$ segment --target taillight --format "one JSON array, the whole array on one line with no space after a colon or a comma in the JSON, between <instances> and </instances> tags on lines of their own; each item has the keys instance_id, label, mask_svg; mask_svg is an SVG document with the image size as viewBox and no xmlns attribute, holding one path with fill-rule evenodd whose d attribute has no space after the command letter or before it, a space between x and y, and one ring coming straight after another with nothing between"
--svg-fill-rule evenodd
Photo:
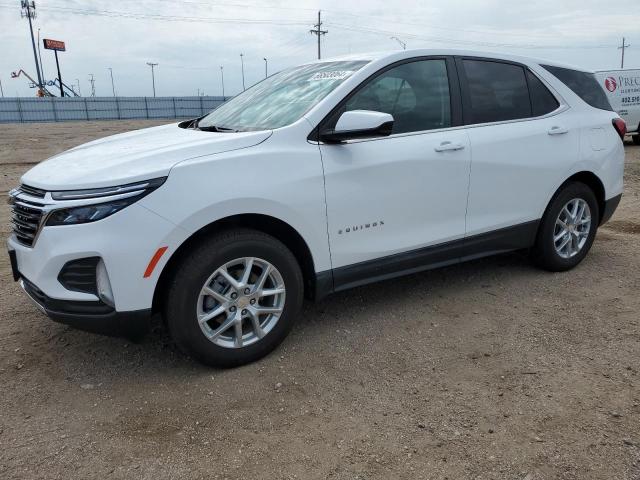
<instances>
[{"instance_id":1,"label":"taillight","mask_svg":"<svg viewBox=\"0 0 640 480\"><path fill-rule=\"evenodd\" d=\"M615 129L623 141L627 130L625 121L620 118L616 118L612 120L612 123Z\"/></svg>"}]
</instances>

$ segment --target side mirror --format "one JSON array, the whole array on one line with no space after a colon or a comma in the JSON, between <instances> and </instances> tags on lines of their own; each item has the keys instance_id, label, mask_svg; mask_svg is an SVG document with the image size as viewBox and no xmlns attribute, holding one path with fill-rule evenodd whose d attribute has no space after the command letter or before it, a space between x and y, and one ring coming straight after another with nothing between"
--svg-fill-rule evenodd
<instances>
[{"instance_id":1,"label":"side mirror","mask_svg":"<svg viewBox=\"0 0 640 480\"><path fill-rule=\"evenodd\" d=\"M367 138L387 136L391 134L394 121L393 116L389 114L375 111L361 110L346 111L340 116L334 129L320 132L320 140L326 143L338 143L352 139Z\"/></svg>"}]
</instances>

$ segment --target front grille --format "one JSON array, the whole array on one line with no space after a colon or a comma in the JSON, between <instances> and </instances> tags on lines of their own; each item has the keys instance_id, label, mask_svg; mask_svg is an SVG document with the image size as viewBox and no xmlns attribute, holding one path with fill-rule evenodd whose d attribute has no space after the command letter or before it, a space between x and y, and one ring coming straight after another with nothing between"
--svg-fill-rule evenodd
<instances>
[{"instance_id":1,"label":"front grille","mask_svg":"<svg viewBox=\"0 0 640 480\"><path fill-rule=\"evenodd\" d=\"M41 225L44 205L40 203L18 197L12 199L12 216L13 230L18 241L24 245L32 247Z\"/></svg>"},{"instance_id":2,"label":"front grille","mask_svg":"<svg viewBox=\"0 0 640 480\"><path fill-rule=\"evenodd\" d=\"M18 191L34 197L40 198L44 198L46 194L44 190L22 184L18 189Z\"/></svg>"},{"instance_id":3,"label":"front grille","mask_svg":"<svg viewBox=\"0 0 640 480\"><path fill-rule=\"evenodd\" d=\"M88 257L67 262L61 270L58 276L59 281L67 290L82 292L97 295L96 267L100 259L99 257Z\"/></svg>"}]
</instances>

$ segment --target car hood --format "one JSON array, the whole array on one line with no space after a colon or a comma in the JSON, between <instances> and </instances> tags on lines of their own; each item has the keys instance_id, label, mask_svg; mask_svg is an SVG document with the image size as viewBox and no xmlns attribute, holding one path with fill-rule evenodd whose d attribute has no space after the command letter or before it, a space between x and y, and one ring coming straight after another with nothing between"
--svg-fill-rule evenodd
<instances>
[{"instance_id":1,"label":"car hood","mask_svg":"<svg viewBox=\"0 0 640 480\"><path fill-rule=\"evenodd\" d=\"M47 190L81 189L96 188L125 184L157 177L166 176L174 165L185 160L251 147L264 141L271 135L270 131L227 133L209 132L180 128L177 123L163 126L144 129L107 137L84 144L50 158L40 163L24 174L21 180L24 184Z\"/></svg>"}]
</instances>

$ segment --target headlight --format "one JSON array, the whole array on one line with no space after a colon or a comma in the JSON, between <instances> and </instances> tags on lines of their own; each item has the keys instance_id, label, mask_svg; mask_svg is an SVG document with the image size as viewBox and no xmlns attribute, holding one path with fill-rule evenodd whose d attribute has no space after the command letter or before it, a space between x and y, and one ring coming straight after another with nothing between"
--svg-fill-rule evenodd
<instances>
[{"instance_id":1,"label":"headlight","mask_svg":"<svg viewBox=\"0 0 640 480\"><path fill-rule=\"evenodd\" d=\"M103 219L129 206L150 193L164 183L166 177L121 186L87 190L76 190L52 192L51 195L54 200L62 200L57 206L63 206L66 199L75 205L66 208L59 208L51 211L47 217L46 226L54 226L78 224L93 222Z\"/></svg>"},{"instance_id":2,"label":"headlight","mask_svg":"<svg viewBox=\"0 0 640 480\"><path fill-rule=\"evenodd\" d=\"M112 202L52 211L48 217L46 224L48 226L65 225L87 223L97 221L107 217L113 214L138 200L138 196Z\"/></svg>"}]
</instances>

